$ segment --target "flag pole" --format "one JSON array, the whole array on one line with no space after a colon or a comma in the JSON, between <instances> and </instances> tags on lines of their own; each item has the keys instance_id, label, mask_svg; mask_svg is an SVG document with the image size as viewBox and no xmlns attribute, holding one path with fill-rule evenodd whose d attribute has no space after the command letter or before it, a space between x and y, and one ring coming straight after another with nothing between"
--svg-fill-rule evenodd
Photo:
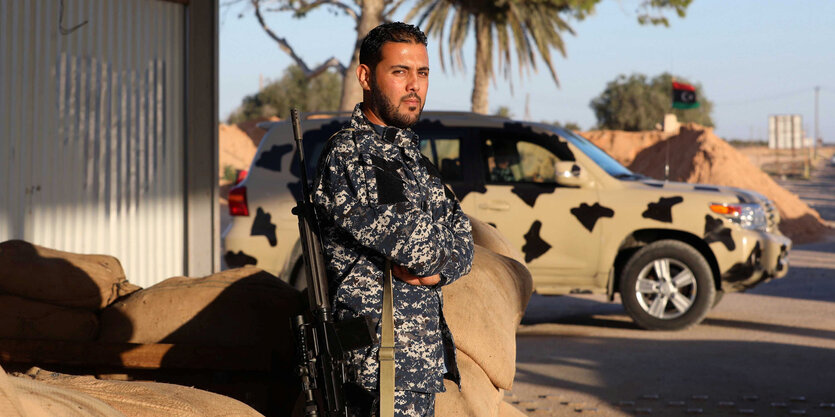
<instances>
[{"instance_id":1,"label":"flag pole","mask_svg":"<svg viewBox=\"0 0 835 417\"><path fill-rule=\"evenodd\" d=\"M670 137L666 134L667 127L663 125L664 122L666 122L666 116L664 116L664 121L662 121L662 131L662 135L665 136L665 157L664 180L666 183L669 179L669 141ZM674 81L674 77L671 76L670 93L670 100L671 105L670 110L672 114L673 89L672 84Z\"/></svg>"}]
</instances>

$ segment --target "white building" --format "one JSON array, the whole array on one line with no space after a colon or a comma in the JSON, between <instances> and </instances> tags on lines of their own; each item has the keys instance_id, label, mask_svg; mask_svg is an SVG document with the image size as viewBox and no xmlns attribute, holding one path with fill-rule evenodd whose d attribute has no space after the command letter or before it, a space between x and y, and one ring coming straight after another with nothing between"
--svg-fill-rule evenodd
<instances>
[{"instance_id":1,"label":"white building","mask_svg":"<svg viewBox=\"0 0 835 417\"><path fill-rule=\"evenodd\" d=\"M0 241L16 238L63 251L109 254L120 258L129 280L144 287L174 275L202 276L219 269L219 234L216 177L217 167L217 0L0 0L0 173Z\"/></svg>"},{"instance_id":2,"label":"white building","mask_svg":"<svg viewBox=\"0 0 835 417\"><path fill-rule=\"evenodd\" d=\"M800 149L804 147L804 133L802 125L802 115L774 115L769 116L768 127L769 149Z\"/></svg>"}]
</instances>

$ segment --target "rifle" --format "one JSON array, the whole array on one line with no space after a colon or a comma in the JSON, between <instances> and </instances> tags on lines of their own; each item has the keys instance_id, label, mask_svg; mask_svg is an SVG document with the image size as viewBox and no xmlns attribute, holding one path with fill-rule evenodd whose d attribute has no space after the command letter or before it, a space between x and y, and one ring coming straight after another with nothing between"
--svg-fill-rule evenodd
<instances>
[{"instance_id":1,"label":"rifle","mask_svg":"<svg viewBox=\"0 0 835 417\"><path fill-rule=\"evenodd\" d=\"M324 417L349 416L345 397L346 369L345 351L369 346L377 341L373 325L366 316L334 323L329 297L325 263L322 249L321 234L307 179L307 167L305 163L298 109L294 108L290 112L300 171L302 199L293 210L299 221L300 240L304 258L309 305L309 319L302 315L296 316L292 323L297 345L298 366L297 371L301 379L303 394L305 398L305 415L309 417Z\"/></svg>"}]
</instances>

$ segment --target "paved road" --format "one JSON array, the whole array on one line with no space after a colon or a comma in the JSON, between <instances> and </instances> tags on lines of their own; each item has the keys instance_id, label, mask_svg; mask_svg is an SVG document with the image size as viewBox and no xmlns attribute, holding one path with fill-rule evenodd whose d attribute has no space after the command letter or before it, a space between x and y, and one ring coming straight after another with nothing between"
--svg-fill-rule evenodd
<instances>
[{"instance_id":1,"label":"paved road","mask_svg":"<svg viewBox=\"0 0 835 417\"><path fill-rule=\"evenodd\" d=\"M743 294L728 294L700 326L681 332L651 332L635 328L618 303L607 303L595 296L547 297L534 296L517 334L517 374L513 391L506 394L506 399L531 416L605 415L610 416L652 415L669 416L734 416L738 415L781 416L803 415L835 417L835 238L829 241L797 247L792 251L790 272L785 278L765 284ZM824 167L810 182L783 183L805 199L829 221L835 222L835 167Z\"/></svg>"}]
</instances>

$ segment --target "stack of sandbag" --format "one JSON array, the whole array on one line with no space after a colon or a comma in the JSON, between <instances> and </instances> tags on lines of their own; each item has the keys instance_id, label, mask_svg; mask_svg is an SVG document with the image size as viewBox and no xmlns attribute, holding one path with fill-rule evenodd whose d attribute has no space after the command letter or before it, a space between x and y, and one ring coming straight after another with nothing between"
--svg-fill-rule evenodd
<instances>
[{"instance_id":1,"label":"stack of sandbag","mask_svg":"<svg viewBox=\"0 0 835 417\"><path fill-rule=\"evenodd\" d=\"M7 417L127 417L123 413L94 397L62 387L49 385L27 378L8 376L0 366L0 416Z\"/></svg>"},{"instance_id":2,"label":"stack of sandbag","mask_svg":"<svg viewBox=\"0 0 835 417\"><path fill-rule=\"evenodd\" d=\"M26 374L7 376L0 367L0 415L7 417L225 417L233 416L244 417L258 417L262 415L237 400L197 389L169 384L149 382L105 381L89 376L74 376L45 371L38 368L32 368Z\"/></svg>"},{"instance_id":3,"label":"stack of sandbag","mask_svg":"<svg viewBox=\"0 0 835 417\"><path fill-rule=\"evenodd\" d=\"M117 258L104 255L83 255L44 248L21 240L12 240L0 243L0 338L84 341L94 340L97 334L98 322L95 312L111 303L118 298L136 291L139 287L129 283Z\"/></svg>"},{"instance_id":4,"label":"stack of sandbag","mask_svg":"<svg viewBox=\"0 0 835 417\"><path fill-rule=\"evenodd\" d=\"M444 314L455 339L457 350L457 358L462 380L461 392L452 381L445 381L447 391L437 396L436 415L451 416L506 417L524 415L519 411L503 401L503 390L511 390L515 373L516 351L515 331L520 322L532 293L532 279L518 250L514 249L496 229L470 216L476 246L472 272L444 289Z\"/></svg>"},{"instance_id":5,"label":"stack of sandbag","mask_svg":"<svg viewBox=\"0 0 835 417\"><path fill-rule=\"evenodd\" d=\"M270 274L258 268L248 266L226 271L200 278L174 277L133 293L102 310L99 341L107 342L160 343L237 347L248 346L273 347L281 358L293 359L290 318L302 311L300 294L297 290Z\"/></svg>"}]
</instances>

